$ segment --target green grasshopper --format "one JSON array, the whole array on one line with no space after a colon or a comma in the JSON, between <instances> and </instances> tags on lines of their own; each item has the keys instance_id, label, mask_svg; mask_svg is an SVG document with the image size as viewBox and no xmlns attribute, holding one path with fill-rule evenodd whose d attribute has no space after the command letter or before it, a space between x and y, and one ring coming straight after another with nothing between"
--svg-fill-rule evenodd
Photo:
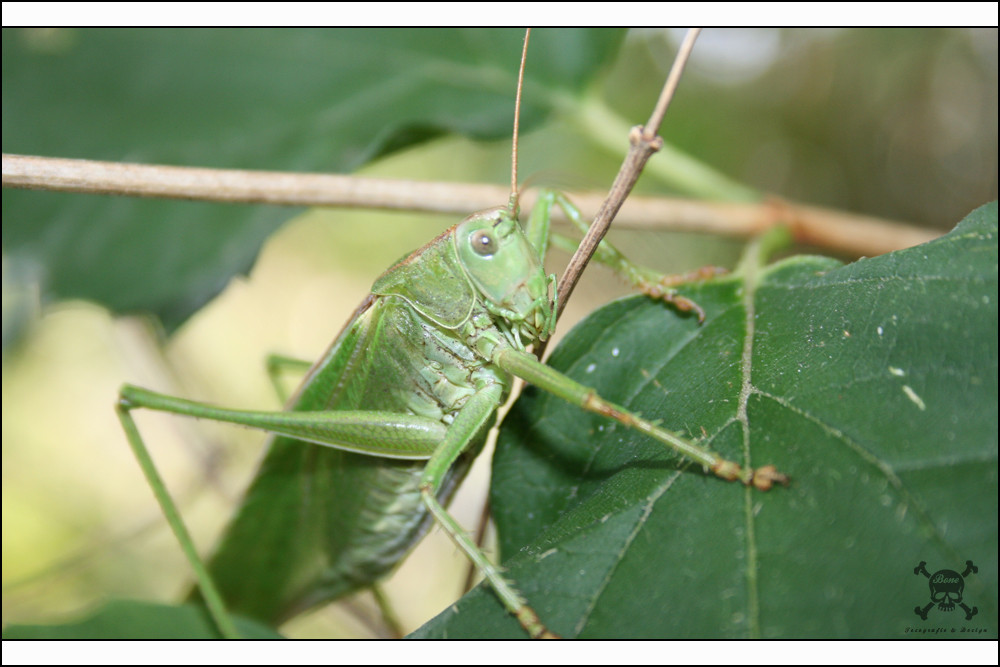
<instances>
[{"instance_id":1,"label":"green grasshopper","mask_svg":"<svg viewBox=\"0 0 1000 667\"><path fill-rule=\"evenodd\" d=\"M587 231L579 213L562 195L544 191L524 228L519 224L516 192L507 205L473 214L385 271L322 358L312 367L285 412L231 410L164 395L130 385L122 386L117 409L122 425L156 491L164 494L130 411L141 408L236 424L269 432L275 435L258 473L205 573L181 527L174 526L194 565L206 603L219 609L216 621L225 626L219 595L228 609L275 624L354 591L371 587L391 571L436 521L468 557L531 637L554 636L515 587L488 559L445 508L482 446L517 377L583 408L645 433L719 476L764 490L787 479L771 465L749 470L632 413L541 363L527 348L548 340L556 325L556 277L543 272L552 210L559 206L576 227ZM616 249L604 242L595 258L612 267L637 286L670 282L626 261ZM662 289L658 293L684 311L697 306Z\"/></svg>"}]
</instances>

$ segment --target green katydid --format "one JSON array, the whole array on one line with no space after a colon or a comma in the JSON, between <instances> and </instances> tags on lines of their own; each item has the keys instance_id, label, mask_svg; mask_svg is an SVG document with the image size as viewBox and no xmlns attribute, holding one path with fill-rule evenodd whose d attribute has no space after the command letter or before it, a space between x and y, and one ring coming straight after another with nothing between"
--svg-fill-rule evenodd
<instances>
[{"instance_id":1,"label":"green katydid","mask_svg":"<svg viewBox=\"0 0 1000 667\"><path fill-rule=\"evenodd\" d=\"M483 574L506 607L533 638L552 635L531 607L444 508L482 447L516 376L586 409L647 434L721 477L765 490L786 478L770 465L748 470L612 403L539 362L527 349L549 338L556 321L556 279L542 270L552 209L558 205L573 223L586 230L579 214L562 195L542 193L525 229L519 224L516 192L507 205L473 214L383 273L328 351L311 370L285 412L231 410L171 397L125 384L121 391L117 414L157 493L164 494L129 411L142 408L260 428L276 435L243 504L206 571L197 572L203 595L222 626L227 622L223 607L274 623L358 589L370 587L391 570L436 520ZM596 257L637 284L648 276L605 242ZM276 507L263 521L258 510L264 502ZM199 570L189 537L179 536ZM697 307L679 297L673 302L682 309Z\"/></svg>"},{"instance_id":2,"label":"green katydid","mask_svg":"<svg viewBox=\"0 0 1000 667\"><path fill-rule=\"evenodd\" d=\"M518 594L488 562L443 507L480 449L515 375L587 409L629 425L674 448L721 477L765 488L784 478L770 466L749 471L622 409L538 362L524 347L547 338L554 327L553 277L543 274L540 258L509 207L475 213L387 271L301 387L289 413L228 410L178 399L126 385L122 390L119 412L132 438L137 437L128 411L141 407L250 426L278 434L244 505L252 505L282 482L293 495L305 488L324 489L351 488L357 507L328 514L328 508L303 506L299 520L310 525L313 537L309 544L280 548L287 517L276 516L274 528L236 518L212 563L211 570L231 608L274 622L373 583L389 571L427 529L432 514L489 579L503 601L534 637L546 631ZM229 559L247 559L244 550L255 544L273 560L262 558L248 581L245 568L237 580L227 577ZM544 237L552 204L569 205L561 196L550 193L540 199L528 231Z\"/></svg>"}]
</instances>

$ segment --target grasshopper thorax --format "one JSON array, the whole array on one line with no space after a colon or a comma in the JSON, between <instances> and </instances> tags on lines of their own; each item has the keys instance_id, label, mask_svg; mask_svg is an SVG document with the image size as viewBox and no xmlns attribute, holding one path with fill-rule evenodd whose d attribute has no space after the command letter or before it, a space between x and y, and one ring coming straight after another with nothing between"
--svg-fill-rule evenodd
<instances>
[{"instance_id":1,"label":"grasshopper thorax","mask_svg":"<svg viewBox=\"0 0 1000 667\"><path fill-rule=\"evenodd\" d=\"M550 294L550 285L554 284L554 278L545 275L537 250L531 244L509 207L498 207L475 213L467 218L455 228L453 237L460 262L480 296L485 307L495 316L505 321L516 335L529 341L539 341L547 339L553 327L553 298Z\"/></svg>"}]
</instances>

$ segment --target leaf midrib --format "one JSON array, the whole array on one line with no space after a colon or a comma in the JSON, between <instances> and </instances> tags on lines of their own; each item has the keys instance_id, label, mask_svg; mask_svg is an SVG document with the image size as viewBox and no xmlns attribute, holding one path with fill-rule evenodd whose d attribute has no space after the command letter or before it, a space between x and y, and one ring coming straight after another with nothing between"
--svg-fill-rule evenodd
<instances>
[{"instance_id":1,"label":"leaf midrib","mask_svg":"<svg viewBox=\"0 0 1000 667\"><path fill-rule=\"evenodd\" d=\"M752 375L756 309L755 304L756 293L762 279L763 265L766 259L763 240L759 238L747 248L738 270L743 279L742 303L744 311L744 341L740 364L741 382L736 418L741 424L743 447L743 467L752 468L750 453L750 428L747 407L750 396L755 392L751 379ZM748 621L748 633L751 638L760 638L760 596L757 573L759 567L753 508L753 494L758 493L751 485L744 488L744 530L747 556L746 571L747 597L746 617Z\"/></svg>"}]
</instances>

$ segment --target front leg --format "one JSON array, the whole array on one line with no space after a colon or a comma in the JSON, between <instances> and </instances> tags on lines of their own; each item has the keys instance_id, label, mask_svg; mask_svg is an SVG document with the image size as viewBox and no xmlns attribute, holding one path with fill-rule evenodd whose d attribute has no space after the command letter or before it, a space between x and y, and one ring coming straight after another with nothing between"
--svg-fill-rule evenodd
<instances>
[{"instance_id":1,"label":"front leg","mask_svg":"<svg viewBox=\"0 0 1000 667\"><path fill-rule=\"evenodd\" d=\"M548 630L514 585L503 576L500 569L490 561L475 542L439 502L437 496L444 475L469 444L483 438L493 423L497 407L501 401L503 389L499 384L488 384L469 399L456 416L445 437L427 464L420 483L421 496L428 509L441 527L482 573L504 605L515 617L532 638L555 638L555 634Z\"/></svg>"},{"instance_id":2,"label":"front leg","mask_svg":"<svg viewBox=\"0 0 1000 667\"><path fill-rule=\"evenodd\" d=\"M593 260L608 267L633 288L657 300L663 300L683 312L695 312L700 323L704 321L705 313L697 303L678 294L674 286L690 282L709 279L726 272L720 267L706 267L683 274L667 274L633 263L606 239L599 244ZM565 236L553 234L550 239L549 228L552 206L557 205L562 210L573 226L583 233L587 232L588 226L584 221L580 212L564 195L551 191L542 191L529 220L526 232L533 243L544 244L536 246L544 260L544 248L550 242L571 254L576 250L577 242Z\"/></svg>"}]
</instances>

